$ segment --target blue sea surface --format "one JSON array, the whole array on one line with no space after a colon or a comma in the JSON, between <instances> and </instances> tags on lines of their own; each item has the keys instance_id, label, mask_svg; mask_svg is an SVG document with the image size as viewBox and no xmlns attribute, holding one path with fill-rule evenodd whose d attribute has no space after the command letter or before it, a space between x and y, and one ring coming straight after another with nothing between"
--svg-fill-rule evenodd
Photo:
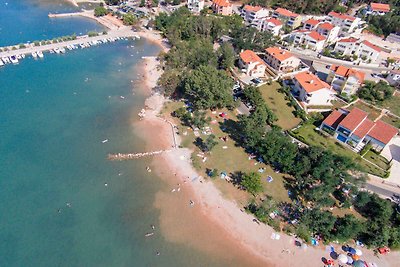
<instances>
[{"instance_id":1,"label":"blue sea surface","mask_svg":"<svg viewBox=\"0 0 400 267\"><path fill-rule=\"evenodd\" d=\"M104 27L95 21L79 17L59 18L48 18L48 13L59 13L79 11L79 8L66 4L66 1L58 0L0 0L0 46L13 45L21 43L52 39L57 37L74 34L80 35L85 34L89 31L103 31Z\"/></svg>"},{"instance_id":2,"label":"blue sea surface","mask_svg":"<svg viewBox=\"0 0 400 267\"><path fill-rule=\"evenodd\" d=\"M156 266L243 266L237 261L241 256L236 254L230 262L197 250L187 245L168 242L160 232L160 211L154 207L156 193L168 187L160 178L145 171L150 159L125 162L112 162L107 160L107 153L144 151L144 142L136 137L132 121L132 114L137 114L143 106L146 95L139 88L143 83L138 72L143 56L156 56L160 49L153 44L142 40L124 40L88 48L69 51L65 54L44 54L44 58L35 60L29 55L17 65L9 64L0 68L0 267L50 266L84 267ZM47 39L63 35L103 29L99 25L89 20L74 18L62 20L52 20L47 17L48 12L69 12L77 9L61 1L39 0L0 0L0 46L31 40ZM156 225L155 235L150 238L145 238L145 233L153 231L149 225ZM162 255L156 256L158 250Z\"/></svg>"}]
</instances>

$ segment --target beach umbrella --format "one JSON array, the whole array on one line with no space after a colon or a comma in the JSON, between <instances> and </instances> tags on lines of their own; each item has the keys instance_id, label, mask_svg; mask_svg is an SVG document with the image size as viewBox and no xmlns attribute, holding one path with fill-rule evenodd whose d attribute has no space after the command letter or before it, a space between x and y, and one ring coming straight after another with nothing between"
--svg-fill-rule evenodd
<instances>
[{"instance_id":1,"label":"beach umbrella","mask_svg":"<svg viewBox=\"0 0 400 267\"><path fill-rule=\"evenodd\" d=\"M349 264L351 264L355 261L349 256L347 256L347 263Z\"/></svg>"},{"instance_id":2,"label":"beach umbrella","mask_svg":"<svg viewBox=\"0 0 400 267\"><path fill-rule=\"evenodd\" d=\"M338 261L344 264L348 262L348 259L346 255L342 254L341 253L338 257Z\"/></svg>"},{"instance_id":3,"label":"beach umbrella","mask_svg":"<svg viewBox=\"0 0 400 267\"><path fill-rule=\"evenodd\" d=\"M348 252L352 254L356 254L356 250L354 248L350 247L349 246Z\"/></svg>"},{"instance_id":4,"label":"beach umbrella","mask_svg":"<svg viewBox=\"0 0 400 267\"><path fill-rule=\"evenodd\" d=\"M352 256L355 261L356 261L360 259L360 256L355 254L355 255Z\"/></svg>"},{"instance_id":5,"label":"beach umbrella","mask_svg":"<svg viewBox=\"0 0 400 267\"><path fill-rule=\"evenodd\" d=\"M355 267L366 267L365 263L363 262L365 261L358 260L354 262L353 265Z\"/></svg>"},{"instance_id":6,"label":"beach umbrella","mask_svg":"<svg viewBox=\"0 0 400 267\"><path fill-rule=\"evenodd\" d=\"M356 251L355 254L359 256L363 255L362 254L362 251L359 249L354 250Z\"/></svg>"}]
</instances>

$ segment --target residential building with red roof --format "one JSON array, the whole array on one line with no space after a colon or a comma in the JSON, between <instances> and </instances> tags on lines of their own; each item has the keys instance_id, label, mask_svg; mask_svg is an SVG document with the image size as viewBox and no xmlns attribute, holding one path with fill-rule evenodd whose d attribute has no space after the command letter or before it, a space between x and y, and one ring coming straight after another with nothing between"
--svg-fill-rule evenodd
<instances>
[{"instance_id":1,"label":"residential building with red roof","mask_svg":"<svg viewBox=\"0 0 400 267\"><path fill-rule=\"evenodd\" d=\"M272 47L265 49L265 57L264 59L267 64L277 72L286 73L294 71L298 69L300 65L300 59L292 54L292 53L279 47Z\"/></svg>"},{"instance_id":2,"label":"residential building with red roof","mask_svg":"<svg viewBox=\"0 0 400 267\"><path fill-rule=\"evenodd\" d=\"M369 142L375 150L380 151L398 134L398 129L380 120L374 122L368 118L368 113L357 108L354 108L350 111L342 109L333 111L330 115L328 115L322 123L320 128L323 129L334 132L333 136L336 139L351 146L357 153Z\"/></svg>"},{"instance_id":3,"label":"residential building with red roof","mask_svg":"<svg viewBox=\"0 0 400 267\"><path fill-rule=\"evenodd\" d=\"M270 18L268 19L264 19L262 22L261 28L260 30L265 32L266 31L270 32L275 36L281 35L280 34L280 32L283 26L283 22L278 19L274 18Z\"/></svg>"},{"instance_id":4,"label":"residential building with red roof","mask_svg":"<svg viewBox=\"0 0 400 267\"><path fill-rule=\"evenodd\" d=\"M384 15L390 12L390 6L389 4L375 3L370 3L366 9L364 10L364 14L369 15Z\"/></svg>"},{"instance_id":5,"label":"residential building with red roof","mask_svg":"<svg viewBox=\"0 0 400 267\"><path fill-rule=\"evenodd\" d=\"M306 30L314 30L317 26L317 25L321 23L321 21L314 19L310 19L306 20L303 24L303 29Z\"/></svg>"},{"instance_id":6,"label":"residential building with red roof","mask_svg":"<svg viewBox=\"0 0 400 267\"><path fill-rule=\"evenodd\" d=\"M334 25L328 22L324 22L317 25L316 30L318 33L325 37L328 43L331 43L337 40L340 31L340 27Z\"/></svg>"},{"instance_id":7,"label":"residential building with red roof","mask_svg":"<svg viewBox=\"0 0 400 267\"><path fill-rule=\"evenodd\" d=\"M340 33L351 33L355 31L355 30L359 25L362 19L347 15L331 11L328 15L325 20L325 21L330 23L340 28Z\"/></svg>"},{"instance_id":8,"label":"residential building with red roof","mask_svg":"<svg viewBox=\"0 0 400 267\"><path fill-rule=\"evenodd\" d=\"M365 77L365 73L354 69L342 66L332 65L326 81L331 84L332 88L340 94L344 93L349 96L355 94L364 82Z\"/></svg>"},{"instance_id":9,"label":"residential building with red roof","mask_svg":"<svg viewBox=\"0 0 400 267\"><path fill-rule=\"evenodd\" d=\"M188 8L191 12L196 13L200 13L201 10L203 10L205 1L203 0L188 0L187 3Z\"/></svg>"},{"instance_id":10,"label":"residential building with red roof","mask_svg":"<svg viewBox=\"0 0 400 267\"><path fill-rule=\"evenodd\" d=\"M262 26L262 22L267 18L269 14L268 10L259 6L257 6L245 5L241 11L241 15L245 22L254 27L260 30Z\"/></svg>"},{"instance_id":11,"label":"residential building with red roof","mask_svg":"<svg viewBox=\"0 0 400 267\"><path fill-rule=\"evenodd\" d=\"M212 3L211 7L214 13L226 16L227 15L232 15L233 10L232 8L232 4L227 0L213 0Z\"/></svg>"},{"instance_id":12,"label":"residential building with red roof","mask_svg":"<svg viewBox=\"0 0 400 267\"><path fill-rule=\"evenodd\" d=\"M254 78L263 77L265 74L266 65L264 61L254 52L250 50L246 50L242 52L241 52L239 56L240 58L239 62L239 66L244 73L249 76Z\"/></svg>"},{"instance_id":13,"label":"residential building with red roof","mask_svg":"<svg viewBox=\"0 0 400 267\"><path fill-rule=\"evenodd\" d=\"M300 15L286 9L282 8L277 8L274 12L272 16L274 18L275 18L279 19L287 24L287 25L293 29L300 27L302 20L302 19Z\"/></svg>"},{"instance_id":14,"label":"residential building with red roof","mask_svg":"<svg viewBox=\"0 0 400 267\"><path fill-rule=\"evenodd\" d=\"M371 61L373 62L377 60L382 50L382 49L377 46L366 40L362 41L358 39L352 38L345 38L337 41L336 46L335 44L334 52L339 53L343 55L350 56L355 56L365 61Z\"/></svg>"},{"instance_id":15,"label":"residential building with red roof","mask_svg":"<svg viewBox=\"0 0 400 267\"><path fill-rule=\"evenodd\" d=\"M289 39L293 41L293 43L300 45L302 45L306 48L311 49L315 51L320 52L323 50L326 40L327 39L316 31L300 30L298 30L291 33Z\"/></svg>"},{"instance_id":16,"label":"residential building with red roof","mask_svg":"<svg viewBox=\"0 0 400 267\"><path fill-rule=\"evenodd\" d=\"M298 98L302 103L305 107L312 106L332 106L331 101L335 99L336 91L332 90L330 85L325 82L321 80L315 75L309 72L302 72L295 75L293 79L294 85L294 89Z\"/></svg>"}]
</instances>

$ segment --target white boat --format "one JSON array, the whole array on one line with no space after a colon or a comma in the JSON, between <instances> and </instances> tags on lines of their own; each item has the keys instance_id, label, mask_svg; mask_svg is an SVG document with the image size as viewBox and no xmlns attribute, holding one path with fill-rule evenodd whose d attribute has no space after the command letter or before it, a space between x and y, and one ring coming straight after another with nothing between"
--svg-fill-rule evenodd
<instances>
[{"instance_id":1,"label":"white boat","mask_svg":"<svg viewBox=\"0 0 400 267\"><path fill-rule=\"evenodd\" d=\"M81 49L85 48L84 44L80 44Z\"/></svg>"},{"instance_id":2,"label":"white boat","mask_svg":"<svg viewBox=\"0 0 400 267\"><path fill-rule=\"evenodd\" d=\"M59 54L60 52L59 48L56 48L54 49L55 53Z\"/></svg>"},{"instance_id":3,"label":"white boat","mask_svg":"<svg viewBox=\"0 0 400 267\"><path fill-rule=\"evenodd\" d=\"M60 52L64 54L66 51L64 47L62 47L58 50L60 50Z\"/></svg>"},{"instance_id":4,"label":"white boat","mask_svg":"<svg viewBox=\"0 0 400 267\"><path fill-rule=\"evenodd\" d=\"M11 56L10 59L13 64L18 64L18 60L16 56Z\"/></svg>"},{"instance_id":5,"label":"white boat","mask_svg":"<svg viewBox=\"0 0 400 267\"><path fill-rule=\"evenodd\" d=\"M33 58L37 58L37 53L36 52L32 52L31 54Z\"/></svg>"},{"instance_id":6,"label":"white boat","mask_svg":"<svg viewBox=\"0 0 400 267\"><path fill-rule=\"evenodd\" d=\"M104 143L108 142L108 139L106 139L101 142Z\"/></svg>"},{"instance_id":7,"label":"white boat","mask_svg":"<svg viewBox=\"0 0 400 267\"><path fill-rule=\"evenodd\" d=\"M43 58L44 56L42 52L40 51L38 51L37 54L39 58Z\"/></svg>"},{"instance_id":8,"label":"white boat","mask_svg":"<svg viewBox=\"0 0 400 267\"><path fill-rule=\"evenodd\" d=\"M25 54L21 54L21 56L24 60L25 57Z\"/></svg>"},{"instance_id":9,"label":"white boat","mask_svg":"<svg viewBox=\"0 0 400 267\"><path fill-rule=\"evenodd\" d=\"M8 57L3 57L2 60L4 63L5 64L6 64L10 63L10 59L9 61Z\"/></svg>"},{"instance_id":10,"label":"white boat","mask_svg":"<svg viewBox=\"0 0 400 267\"><path fill-rule=\"evenodd\" d=\"M4 64L2 60L0 58L0 66L4 66Z\"/></svg>"},{"instance_id":11,"label":"white boat","mask_svg":"<svg viewBox=\"0 0 400 267\"><path fill-rule=\"evenodd\" d=\"M20 55L16 55L16 57L18 60L22 59L22 56Z\"/></svg>"}]
</instances>

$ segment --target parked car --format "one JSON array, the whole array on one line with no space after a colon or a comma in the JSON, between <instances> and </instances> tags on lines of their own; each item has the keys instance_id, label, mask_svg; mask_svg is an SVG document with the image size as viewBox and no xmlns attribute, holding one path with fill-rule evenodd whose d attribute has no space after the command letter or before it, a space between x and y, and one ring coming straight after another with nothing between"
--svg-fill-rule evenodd
<instances>
[{"instance_id":1,"label":"parked car","mask_svg":"<svg viewBox=\"0 0 400 267\"><path fill-rule=\"evenodd\" d=\"M263 81L259 78L255 78L250 81L254 83L254 84L258 84L262 82Z\"/></svg>"}]
</instances>

